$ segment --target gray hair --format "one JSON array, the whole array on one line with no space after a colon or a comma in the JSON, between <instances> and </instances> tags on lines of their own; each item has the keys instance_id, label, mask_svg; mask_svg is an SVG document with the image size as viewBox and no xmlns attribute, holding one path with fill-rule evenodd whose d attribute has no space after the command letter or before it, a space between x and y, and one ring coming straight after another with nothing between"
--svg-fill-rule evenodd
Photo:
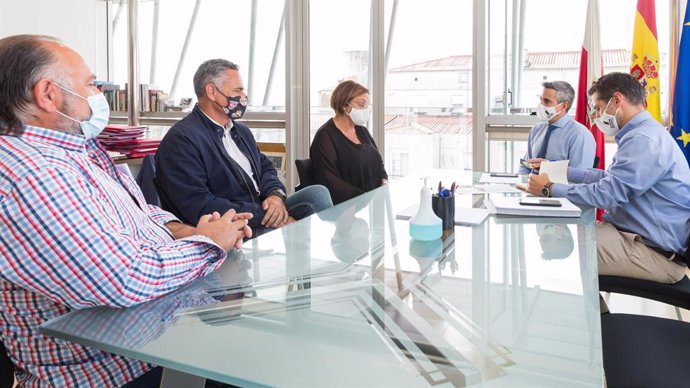
<instances>
[{"instance_id":1,"label":"gray hair","mask_svg":"<svg viewBox=\"0 0 690 388\"><path fill-rule=\"evenodd\" d=\"M193 79L195 93L199 99L205 95L204 89L207 84L211 83L218 86L225 77L224 72L228 70L239 70L239 66L231 62L224 59L213 59L205 61L201 64L195 73Z\"/></svg>"},{"instance_id":2,"label":"gray hair","mask_svg":"<svg viewBox=\"0 0 690 388\"><path fill-rule=\"evenodd\" d=\"M50 49L45 43L61 43L58 39L53 37L40 35L16 35L0 39L0 135L21 135L23 131L23 126L31 106L35 101L33 89L37 82L45 78L62 81L64 71L61 60Z\"/></svg>"},{"instance_id":3,"label":"gray hair","mask_svg":"<svg viewBox=\"0 0 690 388\"><path fill-rule=\"evenodd\" d=\"M566 112L569 111L573 104L575 94L574 90L571 85L567 82L563 81L552 81L550 82L543 82L542 84L543 88L547 89L551 89L556 91L556 99L558 103L566 102L568 105Z\"/></svg>"}]
</instances>

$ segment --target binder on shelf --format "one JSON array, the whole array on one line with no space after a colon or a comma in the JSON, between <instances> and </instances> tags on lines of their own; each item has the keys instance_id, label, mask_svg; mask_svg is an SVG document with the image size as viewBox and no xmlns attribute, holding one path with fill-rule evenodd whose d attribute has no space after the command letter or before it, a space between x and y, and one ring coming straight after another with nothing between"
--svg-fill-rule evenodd
<instances>
[{"instance_id":1,"label":"binder on shelf","mask_svg":"<svg viewBox=\"0 0 690 388\"><path fill-rule=\"evenodd\" d=\"M580 217L582 212L581 209L566 198L549 198L549 200L556 200L561 203L561 207L543 206L528 206L519 204L522 197L495 197L485 201L485 204L491 213L501 215L527 216L540 217Z\"/></svg>"}]
</instances>

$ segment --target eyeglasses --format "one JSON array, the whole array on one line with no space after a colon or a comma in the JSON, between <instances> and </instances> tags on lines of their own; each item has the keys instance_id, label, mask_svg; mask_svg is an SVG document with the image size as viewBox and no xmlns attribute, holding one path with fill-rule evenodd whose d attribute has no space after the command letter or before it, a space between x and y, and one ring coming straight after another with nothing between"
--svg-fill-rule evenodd
<instances>
[{"instance_id":1,"label":"eyeglasses","mask_svg":"<svg viewBox=\"0 0 690 388\"><path fill-rule=\"evenodd\" d=\"M367 109L371 107L371 104L366 100L359 100L355 101L351 101L350 103L347 104L354 108L359 109Z\"/></svg>"}]
</instances>

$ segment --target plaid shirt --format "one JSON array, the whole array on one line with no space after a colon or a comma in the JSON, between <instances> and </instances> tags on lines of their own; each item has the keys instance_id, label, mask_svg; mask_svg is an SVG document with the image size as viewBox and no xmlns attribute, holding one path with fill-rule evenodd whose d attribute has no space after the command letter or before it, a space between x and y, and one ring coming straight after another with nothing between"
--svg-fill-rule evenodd
<instances>
[{"instance_id":1,"label":"plaid shirt","mask_svg":"<svg viewBox=\"0 0 690 388\"><path fill-rule=\"evenodd\" d=\"M135 305L167 293L218 268L226 253L203 235L175 240L164 224L177 219L169 213L147 204L136 184L128 175L119 173L97 141L59 131L27 126L22 136L0 136L0 335L17 369L17 380L26 387L73 387L78 386L109 387L120 386L152 368L148 364L41 335L38 328L41 323L77 309L99 306L125 307Z\"/></svg>"}]
</instances>

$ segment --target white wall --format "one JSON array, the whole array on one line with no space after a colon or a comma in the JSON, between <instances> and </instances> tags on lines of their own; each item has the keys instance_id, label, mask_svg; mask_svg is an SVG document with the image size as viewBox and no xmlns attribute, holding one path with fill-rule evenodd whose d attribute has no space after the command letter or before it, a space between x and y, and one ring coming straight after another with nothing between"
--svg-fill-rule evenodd
<instances>
[{"instance_id":1,"label":"white wall","mask_svg":"<svg viewBox=\"0 0 690 388\"><path fill-rule=\"evenodd\" d=\"M107 79L107 57L108 53L107 42L107 28L108 24L106 10L107 2L103 0L0 0L0 38L18 34L42 34L56 37L64 41L66 45L79 52L99 79Z\"/></svg>"}]
</instances>

